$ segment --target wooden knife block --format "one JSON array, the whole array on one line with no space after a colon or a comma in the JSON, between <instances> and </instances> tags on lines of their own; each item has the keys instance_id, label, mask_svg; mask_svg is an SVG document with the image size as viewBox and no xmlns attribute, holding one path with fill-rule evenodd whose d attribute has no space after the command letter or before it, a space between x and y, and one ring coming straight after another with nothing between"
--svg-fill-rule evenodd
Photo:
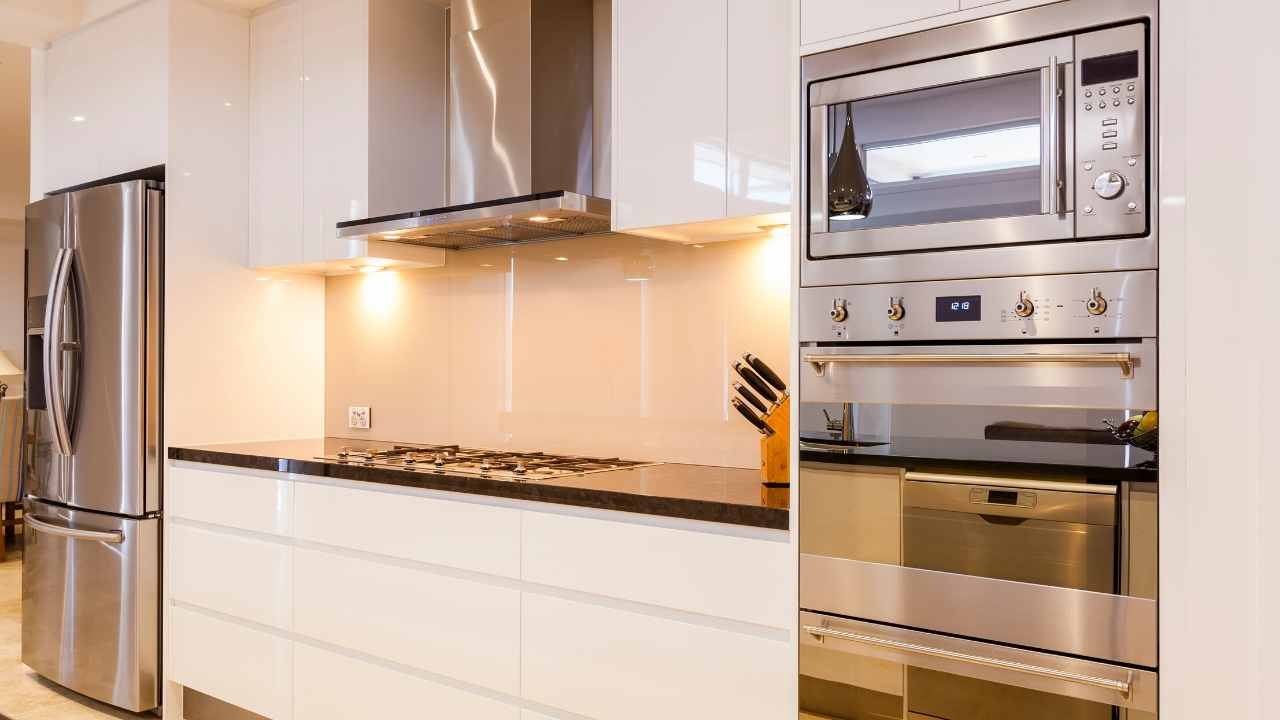
<instances>
[{"instance_id":1,"label":"wooden knife block","mask_svg":"<svg viewBox=\"0 0 1280 720\"><path fill-rule=\"evenodd\" d=\"M774 430L774 434L761 438L761 472L762 484L761 491L762 501L765 505L775 507L789 507L789 440L790 396L786 396L775 409L763 418L767 425Z\"/></svg>"}]
</instances>

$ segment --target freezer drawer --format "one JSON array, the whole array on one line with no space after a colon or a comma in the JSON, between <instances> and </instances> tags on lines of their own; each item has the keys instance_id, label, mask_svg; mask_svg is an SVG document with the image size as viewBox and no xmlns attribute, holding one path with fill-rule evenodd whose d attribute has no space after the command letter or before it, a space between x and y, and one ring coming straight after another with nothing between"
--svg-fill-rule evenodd
<instances>
[{"instance_id":1,"label":"freezer drawer","mask_svg":"<svg viewBox=\"0 0 1280 720\"><path fill-rule=\"evenodd\" d=\"M130 519L60 507L28 498L25 505L25 548L22 591L22 662L39 674L84 695L136 712L158 706L160 629L159 598L160 518Z\"/></svg>"}]
</instances>

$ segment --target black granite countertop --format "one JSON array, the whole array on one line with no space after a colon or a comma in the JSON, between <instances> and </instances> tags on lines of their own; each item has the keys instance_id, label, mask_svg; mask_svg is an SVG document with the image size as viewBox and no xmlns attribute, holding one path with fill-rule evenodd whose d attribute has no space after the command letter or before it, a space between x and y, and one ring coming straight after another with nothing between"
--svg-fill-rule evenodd
<instances>
[{"instance_id":1,"label":"black granite countertop","mask_svg":"<svg viewBox=\"0 0 1280 720\"><path fill-rule=\"evenodd\" d=\"M401 469L319 459L347 446L390 448L395 444L334 438L239 443L169 448L168 457L173 460L327 477L356 481L501 497L775 529L788 529L790 516L786 507L767 506L762 502L759 470L670 463L549 480L512 481L449 473L433 469Z\"/></svg>"},{"instance_id":2,"label":"black granite countertop","mask_svg":"<svg viewBox=\"0 0 1280 720\"><path fill-rule=\"evenodd\" d=\"M891 443L875 446L834 448L826 445L832 441L816 437L801 439L800 456L801 462L813 462L900 467L909 470L942 472L953 471L1016 474L1083 475L1091 479L1107 481L1137 480L1156 481L1158 474L1152 453L1120 445L973 439L925 438L894 438Z\"/></svg>"}]
</instances>

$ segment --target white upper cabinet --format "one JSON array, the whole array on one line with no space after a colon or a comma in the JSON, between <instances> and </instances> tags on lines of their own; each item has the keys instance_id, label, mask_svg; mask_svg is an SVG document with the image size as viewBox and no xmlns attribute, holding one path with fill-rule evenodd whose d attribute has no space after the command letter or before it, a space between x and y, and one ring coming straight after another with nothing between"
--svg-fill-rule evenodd
<instances>
[{"instance_id":1,"label":"white upper cabinet","mask_svg":"<svg viewBox=\"0 0 1280 720\"><path fill-rule=\"evenodd\" d=\"M334 262L374 255L431 264L443 262L442 251L396 245L376 254L367 241L345 242L336 237L337 222L444 205L445 45L448 36L442 8L414 0L297 0L270 8L252 19L251 264L260 267L329 271Z\"/></svg>"},{"instance_id":2,"label":"white upper cabinet","mask_svg":"<svg viewBox=\"0 0 1280 720\"><path fill-rule=\"evenodd\" d=\"M614 45L612 194L614 229L668 237L661 228L694 223L717 224L735 218L790 211L790 134L789 130L790 4L778 0L614 0ZM693 228L669 239L699 239L699 231Z\"/></svg>"},{"instance_id":3,"label":"white upper cabinet","mask_svg":"<svg viewBox=\"0 0 1280 720\"><path fill-rule=\"evenodd\" d=\"M962 8L959 0L800 0L801 45L804 45L953 12Z\"/></svg>"},{"instance_id":4,"label":"white upper cabinet","mask_svg":"<svg viewBox=\"0 0 1280 720\"><path fill-rule=\"evenodd\" d=\"M32 152L43 152L43 173L32 190L42 193L166 163L168 151L169 8L162 0L152 0L129 7L54 42L46 51L44 73L44 143Z\"/></svg>"}]
</instances>

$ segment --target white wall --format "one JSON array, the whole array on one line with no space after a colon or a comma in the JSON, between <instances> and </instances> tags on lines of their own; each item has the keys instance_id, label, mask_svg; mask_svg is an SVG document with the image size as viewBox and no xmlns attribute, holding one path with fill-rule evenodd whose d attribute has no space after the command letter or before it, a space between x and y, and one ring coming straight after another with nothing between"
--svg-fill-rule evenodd
<instances>
[{"instance_id":1,"label":"white wall","mask_svg":"<svg viewBox=\"0 0 1280 720\"><path fill-rule=\"evenodd\" d=\"M29 141L30 53L27 48L0 42L0 348L19 369L23 366L23 319L24 213L28 192ZM21 379L10 379L10 392L14 393Z\"/></svg>"},{"instance_id":2,"label":"white wall","mask_svg":"<svg viewBox=\"0 0 1280 720\"><path fill-rule=\"evenodd\" d=\"M1280 155L1273 124L1280 110L1273 79L1280 63L1273 35L1280 9L1269 2L1215 3L1204 0L1165 0L1162 4L1161 65L1162 117L1161 386L1161 720L1212 718L1258 720L1280 717L1280 701L1274 685L1280 676L1280 622L1274 609L1280 599L1280 530L1273 513L1280 504L1280 486L1268 448L1280 435L1280 383L1276 378L1279 322L1271 308L1273 289L1280 275L1280 244L1276 240L1275 210L1280 181L1275 172Z\"/></svg>"},{"instance_id":3,"label":"white wall","mask_svg":"<svg viewBox=\"0 0 1280 720\"><path fill-rule=\"evenodd\" d=\"M323 280L304 276L263 283L248 267L248 105L249 31L247 17L211 8L196 0L171 0L167 189L166 442L174 444L316 436L322 434L324 329Z\"/></svg>"}]
</instances>

